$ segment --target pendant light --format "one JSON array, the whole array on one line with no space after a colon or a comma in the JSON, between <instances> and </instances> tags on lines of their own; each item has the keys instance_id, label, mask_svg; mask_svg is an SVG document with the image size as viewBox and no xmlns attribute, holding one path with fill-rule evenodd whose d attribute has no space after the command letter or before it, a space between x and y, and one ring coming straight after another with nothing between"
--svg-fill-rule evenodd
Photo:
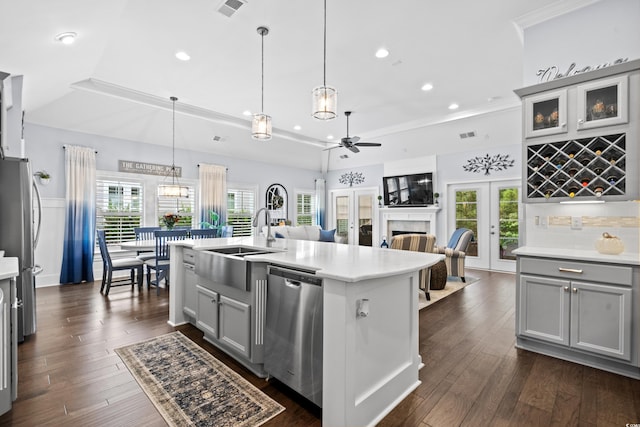
<instances>
[{"instance_id":1,"label":"pendant light","mask_svg":"<svg viewBox=\"0 0 640 427\"><path fill-rule=\"evenodd\" d=\"M326 85L326 0L324 0L324 48L323 85L314 89L312 99L312 114L314 118L321 120L329 120L334 119L337 115L337 92L335 88Z\"/></svg>"},{"instance_id":2,"label":"pendant light","mask_svg":"<svg viewBox=\"0 0 640 427\"><path fill-rule=\"evenodd\" d=\"M261 112L253 115L252 126L252 138L266 141L272 139L272 126L271 117L264 113L264 36L268 34L269 30L267 27L262 26L257 28L257 32L261 36L262 44L262 63L261 73L262 77L261 84L262 84L261 91Z\"/></svg>"},{"instance_id":3,"label":"pendant light","mask_svg":"<svg viewBox=\"0 0 640 427\"><path fill-rule=\"evenodd\" d=\"M175 104L178 98L173 96L169 98L172 102L172 118L173 122L172 141L172 163L170 173L165 178L166 181L171 176L171 184L162 184L158 186L158 195L163 197L184 198L189 197L189 188L185 186L181 186L178 180L175 164Z\"/></svg>"}]
</instances>

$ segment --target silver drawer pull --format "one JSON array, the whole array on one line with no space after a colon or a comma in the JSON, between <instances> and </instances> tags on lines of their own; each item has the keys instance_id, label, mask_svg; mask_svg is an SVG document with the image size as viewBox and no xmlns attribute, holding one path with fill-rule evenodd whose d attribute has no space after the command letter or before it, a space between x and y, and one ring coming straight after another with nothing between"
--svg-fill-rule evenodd
<instances>
[{"instance_id":1,"label":"silver drawer pull","mask_svg":"<svg viewBox=\"0 0 640 427\"><path fill-rule=\"evenodd\" d=\"M581 269L575 269L559 267L558 270L561 272L565 272L581 274L583 273L583 270Z\"/></svg>"}]
</instances>

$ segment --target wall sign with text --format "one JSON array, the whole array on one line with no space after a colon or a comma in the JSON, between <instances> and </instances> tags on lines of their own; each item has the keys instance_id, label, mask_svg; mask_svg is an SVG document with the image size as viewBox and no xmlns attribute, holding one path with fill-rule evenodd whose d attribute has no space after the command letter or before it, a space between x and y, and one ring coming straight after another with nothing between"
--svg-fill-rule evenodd
<instances>
[{"instance_id":1,"label":"wall sign with text","mask_svg":"<svg viewBox=\"0 0 640 427\"><path fill-rule=\"evenodd\" d=\"M172 173L172 165L165 165L133 161L119 160L118 165L118 172L124 172L153 175L164 176ZM175 177L181 177L182 168L175 165Z\"/></svg>"}]
</instances>

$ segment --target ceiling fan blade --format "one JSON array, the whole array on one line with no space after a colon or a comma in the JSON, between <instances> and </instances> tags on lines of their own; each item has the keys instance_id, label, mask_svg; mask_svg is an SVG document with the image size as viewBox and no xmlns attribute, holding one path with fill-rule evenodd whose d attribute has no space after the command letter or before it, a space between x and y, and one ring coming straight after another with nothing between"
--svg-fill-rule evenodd
<instances>
[{"instance_id":1,"label":"ceiling fan blade","mask_svg":"<svg viewBox=\"0 0 640 427\"><path fill-rule=\"evenodd\" d=\"M352 143L357 143L360 139L360 137L356 136L354 136L349 138Z\"/></svg>"},{"instance_id":2,"label":"ceiling fan blade","mask_svg":"<svg viewBox=\"0 0 640 427\"><path fill-rule=\"evenodd\" d=\"M379 143L363 142L362 142L354 144L355 145L360 146L364 146L375 147L380 146L383 144Z\"/></svg>"},{"instance_id":3,"label":"ceiling fan blade","mask_svg":"<svg viewBox=\"0 0 640 427\"><path fill-rule=\"evenodd\" d=\"M360 151L356 146L352 145L349 145L344 147L346 148L353 152L354 153L358 153Z\"/></svg>"}]
</instances>

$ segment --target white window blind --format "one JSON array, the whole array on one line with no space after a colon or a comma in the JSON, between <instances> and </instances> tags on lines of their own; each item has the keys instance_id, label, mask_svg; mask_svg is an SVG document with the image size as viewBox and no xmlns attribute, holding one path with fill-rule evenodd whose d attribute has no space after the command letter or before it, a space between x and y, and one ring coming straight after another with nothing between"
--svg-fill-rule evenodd
<instances>
[{"instance_id":1,"label":"white window blind","mask_svg":"<svg viewBox=\"0 0 640 427\"><path fill-rule=\"evenodd\" d=\"M237 188L228 188L227 193L227 225L233 226L233 236L251 236L253 233L252 221L254 216L256 195L254 190Z\"/></svg>"},{"instance_id":2,"label":"white window blind","mask_svg":"<svg viewBox=\"0 0 640 427\"><path fill-rule=\"evenodd\" d=\"M96 228L105 230L105 236L108 244L117 244L122 241L135 239L134 228L142 225L143 187L140 182L111 179L97 179L96 184Z\"/></svg>"},{"instance_id":3,"label":"white window blind","mask_svg":"<svg viewBox=\"0 0 640 427\"><path fill-rule=\"evenodd\" d=\"M314 192L300 192L296 194L296 198L295 225L315 225L316 221L316 198Z\"/></svg>"},{"instance_id":4,"label":"white window blind","mask_svg":"<svg viewBox=\"0 0 640 427\"><path fill-rule=\"evenodd\" d=\"M176 226L184 226L193 227L195 204L195 187L186 185L189 188L188 197L182 197L178 198L172 197L158 196L158 209L157 213L158 219L158 223L161 227L163 224L161 218L167 213L174 213L179 215L180 219L176 224Z\"/></svg>"}]
</instances>

